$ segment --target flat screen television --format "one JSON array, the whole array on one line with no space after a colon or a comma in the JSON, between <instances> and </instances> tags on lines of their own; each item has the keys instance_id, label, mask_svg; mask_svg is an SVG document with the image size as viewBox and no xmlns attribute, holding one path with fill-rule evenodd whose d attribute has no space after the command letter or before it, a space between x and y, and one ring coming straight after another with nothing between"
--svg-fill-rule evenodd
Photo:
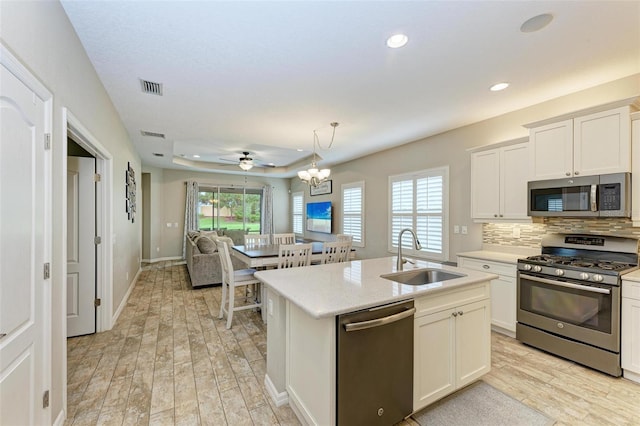
<instances>
[{"instance_id":1,"label":"flat screen television","mask_svg":"<svg viewBox=\"0 0 640 426\"><path fill-rule=\"evenodd\" d=\"M307 203L306 208L306 227L307 231L326 233L332 233L332 209L331 202L327 201L325 202Z\"/></svg>"}]
</instances>

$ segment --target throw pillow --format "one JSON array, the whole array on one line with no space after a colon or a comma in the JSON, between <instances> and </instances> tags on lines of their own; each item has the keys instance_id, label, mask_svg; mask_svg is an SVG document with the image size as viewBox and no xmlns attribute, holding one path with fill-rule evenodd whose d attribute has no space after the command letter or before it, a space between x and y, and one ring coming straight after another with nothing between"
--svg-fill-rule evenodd
<instances>
[{"instance_id":1,"label":"throw pillow","mask_svg":"<svg viewBox=\"0 0 640 426\"><path fill-rule=\"evenodd\" d=\"M200 252L204 254L208 254L215 253L217 249L216 245L213 240L205 236L200 236L196 241L196 245L197 245Z\"/></svg>"},{"instance_id":2,"label":"throw pillow","mask_svg":"<svg viewBox=\"0 0 640 426\"><path fill-rule=\"evenodd\" d=\"M187 233L188 237L194 240L200 235L200 231L188 231Z\"/></svg>"}]
</instances>

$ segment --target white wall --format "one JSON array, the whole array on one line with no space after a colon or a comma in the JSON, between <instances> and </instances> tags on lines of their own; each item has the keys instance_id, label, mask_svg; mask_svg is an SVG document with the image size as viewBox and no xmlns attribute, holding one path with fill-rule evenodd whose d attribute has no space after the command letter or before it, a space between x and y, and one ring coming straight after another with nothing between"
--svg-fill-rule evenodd
<instances>
[{"instance_id":1,"label":"white wall","mask_svg":"<svg viewBox=\"0 0 640 426\"><path fill-rule=\"evenodd\" d=\"M53 162L53 204L52 319L52 374L51 403L53 420L57 417L63 408L64 364L66 345L65 327L66 315L63 309L66 257L64 247L66 237L64 233L66 219L63 215L65 201L62 196L66 177L63 173L66 162L63 149L66 144L63 134L66 127L62 117L62 110L66 107L81 123L113 156L113 231L116 241L114 245L113 286L113 306L115 311L125 294L130 282L125 279L127 272L131 281L140 267L138 260L141 244L141 220L133 224L127 219L124 207L125 192L124 172L130 161L138 177L141 170L139 155L135 151L119 117L95 72L62 7L57 1L4 1L0 2L0 40L53 94L52 152Z\"/></svg>"},{"instance_id":2,"label":"white wall","mask_svg":"<svg viewBox=\"0 0 640 426\"><path fill-rule=\"evenodd\" d=\"M357 248L357 258L365 258L387 256L388 208L388 176L446 165L450 167L449 231L450 235L449 260L455 261L457 253L482 248L482 225L471 222L470 213L470 155L466 150L470 148L528 136L528 131L522 125L594 106L640 95L640 73L622 79L490 119L341 164L330 167L333 190L331 195L310 197L308 187L297 178L291 179L291 192L305 191L305 202L331 200L334 207L334 234L341 233L341 184L365 180L365 209L366 215L365 248ZM453 234L453 228L455 224L468 226L468 235ZM339 151L341 144L349 144L348 140L341 139L339 129L332 149ZM306 237L318 239L328 239L333 237L305 232ZM319 164L324 168L328 164Z\"/></svg>"},{"instance_id":3,"label":"white wall","mask_svg":"<svg viewBox=\"0 0 640 426\"><path fill-rule=\"evenodd\" d=\"M152 239L149 243L151 249L150 260L168 258L181 258L184 230L184 218L186 191L185 184L186 180L195 180L200 184L245 186L245 176L202 172L194 172L183 170L161 169L145 167L143 171L151 174L151 220L156 221L152 226ZM246 176L246 186L256 188L268 185L273 186L274 206L274 226L275 232L290 232L291 226L289 179L255 176ZM167 227L167 223L178 224L177 227Z\"/></svg>"}]
</instances>

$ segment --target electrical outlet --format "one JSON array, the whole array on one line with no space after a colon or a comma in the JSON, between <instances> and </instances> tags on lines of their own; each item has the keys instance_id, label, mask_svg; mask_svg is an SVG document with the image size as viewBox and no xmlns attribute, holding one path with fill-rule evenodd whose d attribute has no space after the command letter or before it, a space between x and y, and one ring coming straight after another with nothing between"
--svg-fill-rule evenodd
<instances>
[{"instance_id":1,"label":"electrical outlet","mask_svg":"<svg viewBox=\"0 0 640 426\"><path fill-rule=\"evenodd\" d=\"M464 235L468 234L468 231L467 226L463 226L465 225L461 226L461 233Z\"/></svg>"},{"instance_id":2,"label":"electrical outlet","mask_svg":"<svg viewBox=\"0 0 640 426\"><path fill-rule=\"evenodd\" d=\"M458 225L454 225L454 234L459 234L460 232L460 226Z\"/></svg>"},{"instance_id":3,"label":"electrical outlet","mask_svg":"<svg viewBox=\"0 0 640 426\"><path fill-rule=\"evenodd\" d=\"M171 223L167 223L166 226L169 228L171 228L172 224Z\"/></svg>"},{"instance_id":4,"label":"electrical outlet","mask_svg":"<svg viewBox=\"0 0 640 426\"><path fill-rule=\"evenodd\" d=\"M178 223L173 223L173 227L176 228L178 227Z\"/></svg>"}]
</instances>

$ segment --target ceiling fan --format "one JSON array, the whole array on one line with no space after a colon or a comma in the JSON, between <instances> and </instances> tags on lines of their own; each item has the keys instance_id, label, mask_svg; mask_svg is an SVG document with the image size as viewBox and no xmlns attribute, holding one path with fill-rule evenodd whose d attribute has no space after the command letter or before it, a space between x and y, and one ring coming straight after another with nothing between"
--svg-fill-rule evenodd
<instances>
[{"instance_id":1,"label":"ceiling fan","mask_svg":"<svg viewBox=\"0 0 640 426\"><path fill-rule=\"evenodd\" d=\"M238 159L238 166L245 171L249 170L255 166L260 167L277 167L273 164L267 164L254 162L254 159L251 157L249 157L250 152L246 151L242 151L243 156ZM220 159L224 161L235 162L235 161L222 158Z\"/></svg>"}]
</instances>

